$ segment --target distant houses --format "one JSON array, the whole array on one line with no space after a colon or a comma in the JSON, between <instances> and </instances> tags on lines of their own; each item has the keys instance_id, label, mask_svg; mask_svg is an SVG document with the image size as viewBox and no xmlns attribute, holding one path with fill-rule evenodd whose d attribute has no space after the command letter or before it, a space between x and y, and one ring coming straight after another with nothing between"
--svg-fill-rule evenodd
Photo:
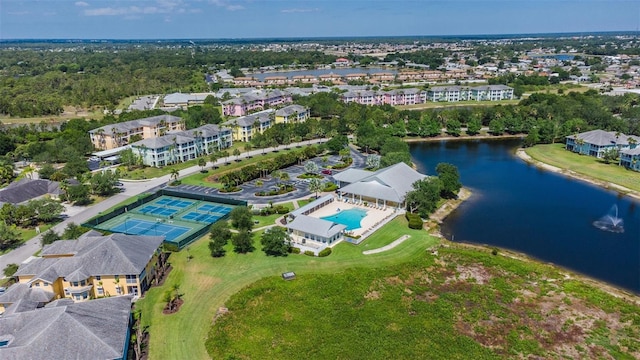
<instances>
[{"instance_id":1,"label":"distant houses","mask_svg":"<svg viewBox=\"0 0 640 360\"><path fill-rule=\"evenodd\" d=\"M631 135L626 135L622 133L618 132L599 130L594 130L578 134L566 136L566 149L570 151L599 158L603 158L606 152L613 150L617 151L620 158L620 165L640 172L640 137Z\"/></svg>"},{"instance_id":2,"label":"distant houses","mask_svg":"<svg viewBox=\"0 0 640 360\"><path fill-rule=\"evenodd\" d=\"M223 116L244 116L252 112L291 103L292 99L291 94L285 91L275 89L277 90L257 90L250 93L246 93L238 97L223 102L222 106Z\"/></svg>"},{"instance_id":3,"label":"distant houses","mask_svg":"<svg viewBox=\"0 0 640 360\"><path fill-rule=\"evenodd\" d=\"M276 124L300 123L306 121L310 116L310 109L302 106L293 104L276 110L272 109L263 110L252 114L230 119L222 124L223 127L228 129L232 132L234 141L250 142L256 134L261 134Z\"/></svg>"},{"instance_id":4,"label":"distant houses","mask_svg":"<svg viewBox=\"0 0 640 360\"><path fill-rule=\"evenodd\" d=\"M349 91L342 94L339 98L346 103L356 103L366 105L393 105L391 106L420 104L429 102L488 101L512 100L514 96L513 88L503 85L488 85L475 87L459 86L439 86L427 89L426 91L414 88L396 89L388 91L375 91L371 90L353 91Z\"/></svg>"}]
</instances>

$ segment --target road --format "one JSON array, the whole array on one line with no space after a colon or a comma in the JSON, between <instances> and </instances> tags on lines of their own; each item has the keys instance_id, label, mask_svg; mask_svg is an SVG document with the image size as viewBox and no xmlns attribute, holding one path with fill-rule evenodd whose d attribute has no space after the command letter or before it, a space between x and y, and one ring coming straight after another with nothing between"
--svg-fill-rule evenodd
<instances>
[{"instance_id":1,"label":"road","mask_svg":"<svg viewBox=\"0 0 640 360\"><path fill-rule=\"evenodd\" d=\"M133 181L121 180L124 186L124 191L109 198L95 205L83 208L52 228L55 232L61 234L69 223L81 224L102 212L120 203L128 198L136 196L144 192L156 189L167 184L170 180L170 175L166 175L161 177L142 181ZM12 263L21 264L40 250L40 234L12 251L0 256L0 270ZM277 147L266 149L265 152L272 152L278 150L282 150L300 145L301 146L326 142L328 139L325 138L321 139L316 139L288 145L281 145ZM179 171L179 176L184 177L200 171L200 166L196 165ZM247 152L241 154L239 158L243 159L249 156L256 156L262 154L263 150L260 149ZM208 162L207 167L224 164L225 159L219 159L216 163ZM4 278L4 274L0 273L0 278Z\"/></svg>"}]
</instances>

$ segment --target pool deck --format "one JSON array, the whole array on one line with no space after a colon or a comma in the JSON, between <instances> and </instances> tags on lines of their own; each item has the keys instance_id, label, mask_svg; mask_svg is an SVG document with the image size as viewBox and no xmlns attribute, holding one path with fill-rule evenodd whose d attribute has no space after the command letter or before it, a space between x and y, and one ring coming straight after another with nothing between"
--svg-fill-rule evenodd
<instances>
[{"instance_id":1,"label":"pool deck","mask_svg":"<svg viewBox=\"0 0 640 360\"><path fill-rule=\"evenodd\" d=\"M394 209L389 207L385 209L377 209L374 207L367 207L363 205L356 205L354 204L341 202L336 200L337 201L332 202L312 213L308 216L319 218L336 214L338 209L343 210L353 209L353 208L366 210L367 212L366 216L361 221L361 227L348 232L362 236L369 230L373 228L389 218L394 213Z\"/></svg>"}]
</instances>

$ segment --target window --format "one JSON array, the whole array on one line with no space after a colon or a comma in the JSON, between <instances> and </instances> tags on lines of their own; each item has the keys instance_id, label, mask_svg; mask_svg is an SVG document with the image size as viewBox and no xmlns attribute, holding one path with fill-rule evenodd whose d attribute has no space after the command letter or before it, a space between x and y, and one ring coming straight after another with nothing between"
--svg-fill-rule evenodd
<instances>
[{"instance_id":1,"label":"window","mask_svg":"<svg viewBox=\"0 0 640 360\"><path fill-rule=\"evenodd\" d=\"M9 340L0 340L0 347L4 347L8 346L9 342Z\"/></svg>"},{"instance_id":2,"label":"window","mask_svg":"<svg viewBox=\"0 0 640 360\"><path fill-rule=\"evenodd\" d=\"M81 298L80 294L77 294L74 296L75 300L81 300Z\"/></svg>"},{"instance_id":3,"label":"window","mask_svg":"<svg viewBox=\"0 0 640 360\"><path fill-rule=\"evenodd\" d=\"M104 294L104 290L103 287L97 287L97 293L98 295L102 295Z\"/></svg>"},{"instance_id":4,"label":"window","mask_svg":"<svg viewBox=\"0 0 640 360\"><path fill-rule=\"evenodd\" d=\"M80 285L79 284L78 282L72 282L72 286L76 287Z\"/></svg>"},{"instance_id":5,"label":"window","mask_svg":"<svg viewBox=\"0 0 640 360\"><path fill-rule=\"evenodd\" d=\"M137 277L134 275L126 275L126 283L131 284L136 284L137 282Z\"/></svg>"},{"instance_id":6,"label":"window","mask_svg":"<svg viewBox=\"0 0 640 360\"><path fill-rule=\"evenodd\" d=\"M80 283L80 286L85 286L86 285L86 281L84 280L83 279Z\"/></svg>"},{"instance_id":7,"label":"window","mask_svg":"<svg viewBox=\"0 0 640 360\"><path fill-rule=\"evenodd\" d=\"M100 281L101 280L101 276L95 276L95 280Z\"/></svg>"},{"instance_id":8,"label":"window","mask_svg":"<svg viewBox=\"0 0 640 360\"><path fill-rule=\"evenodd\" d=\"M40 287L40 282L36 282L34 283L36 287Z\"/></svg>"},{"instance_id":9,"label":"window","mask_svg":"<svg viewBox=\"0 0 640 360\"><path fill-rule=\"evenodd\" d=\"M69 289L67 288L64 289L65 295L69 295Z\"/></svg>"}]
</instances>

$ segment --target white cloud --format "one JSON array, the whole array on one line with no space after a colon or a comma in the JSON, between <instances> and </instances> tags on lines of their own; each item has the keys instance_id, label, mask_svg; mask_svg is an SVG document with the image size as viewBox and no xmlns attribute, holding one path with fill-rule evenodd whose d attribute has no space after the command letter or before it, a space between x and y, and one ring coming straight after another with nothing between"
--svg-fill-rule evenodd
<instances>
[{"instance_id":1,"label":"white cloud","mask_svg":"<svg viewBox=\"0 0 640 360\"><path fill-rule=\"evenodd\" d=\"M284 9L280 11L283 13L301 13L316 12L320 10L319 8L292 8L288 9Z\"/></svg>"},{"instance_id":2,"label":"white cloud","mask_svg":"<svg viewBox=\"0 0 640 360\"><path fill-rule=\"evenodd\" d=\"M153 5L143 6L138 6L134 5L121 7L107 7L92 9L86 9L82 11L85 16L124 16L128 19L142 15L165 14L178 13L193 12L194 9L188 9L188 5L181 0L156 0Z\"/></svg>"},{"instance_id":3,"label":"white cloud","mask_svg":"<svg viewBox=\"0 0 640 360\"><path fill-rule=\"evenodd\" d=\"M209 0L210 2L216 6L225 8L226 10L233 11L242 10L246 8L243 5L233 4L226 0Z\"/></svg>"},{"instance_id":4,"label":"white cloud","mask_svg":"<svg viewBox=\"0 0 640 360\"><path fill-rule=\"evenodd\" d=\"M75 5L79 7L86 7L90 5L86 2L82 1L78 1L74 3L76 4Z\"/></svg>"}]
</instances>

